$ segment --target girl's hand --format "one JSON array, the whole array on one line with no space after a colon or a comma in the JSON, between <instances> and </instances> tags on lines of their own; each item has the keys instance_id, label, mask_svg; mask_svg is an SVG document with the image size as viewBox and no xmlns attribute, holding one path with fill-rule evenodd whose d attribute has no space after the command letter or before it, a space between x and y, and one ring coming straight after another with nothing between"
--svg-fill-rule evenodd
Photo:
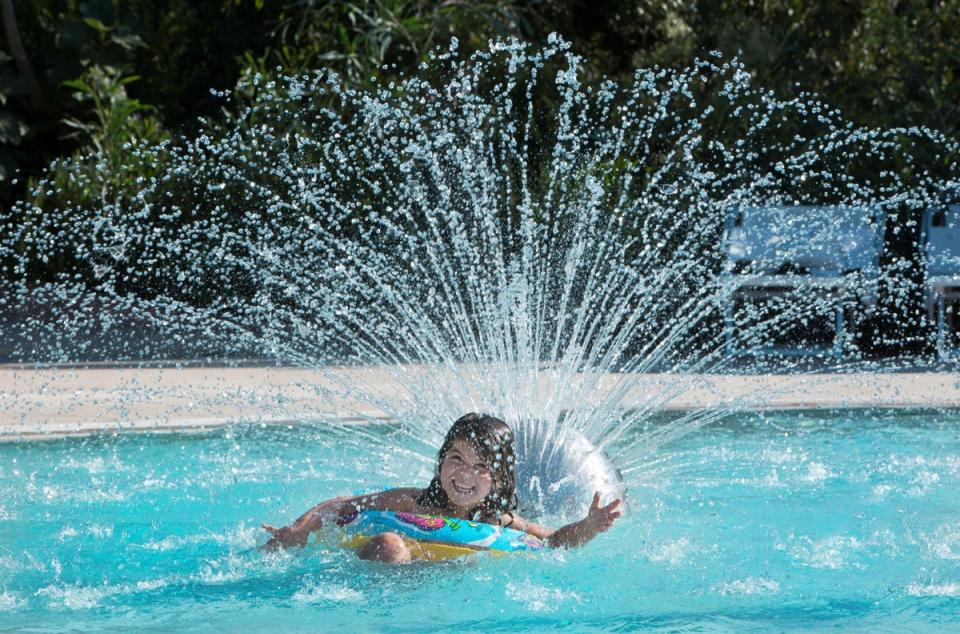
<instances>
[{"instance_id":1,"label":"girl's hand","mask_svg":"<svg viewBox=\"0 0 960 634\"><path fill-rule=\"evenodd\" d=\"M271 533L272 538L260 548L263 550L274 550L280 547L287 548L293 546L305 546L311 533L332 519L336 518L344 512L343 502L351 498L342 497L329 500L314 507L289 526L280 528L267 524L262 524L262 528Z\"/></svg>"},{"instance_id":2,"label":"girl's hand","mask_svg":"<svg viewBox=\"0 0 960 634\"><path fill-rule=\"evenodd\" d=\"M600 533L608 530L621 515L620 508L621 500L617 499L605 506L600 507L600 492L595 492L587 517L582 520L567 525L547 535L547 543L554 548L569 548L582 546L590 541Z\"/></svg>"},{"instance_id":3,"label":"girl's hand","mask_svg":"<svg viewBox=\"0 0 960 634\"><path fill-rule=\"evenodd\" d=\"M595 534L608 530L621 515L620 509L621 499L616 499L606 506L600 507L600 493L596 491L587 517L584 521L592 532Z\"/></svg>"},{"instance_id":4,"label":"girl's hand","mask_svg":"<svg viewBox=\"0 0 960 634\"><path fill-rule=\"evenodd\" d=\"M279 528L266 524L262 524L262 528L270 533L272 537L268 542L261 547L264 550L275 550L278 548L287 548L293 546L305 546L309 535L309 531L298 530L294 527L285 527Z\"/></svg>"}]
</instances>

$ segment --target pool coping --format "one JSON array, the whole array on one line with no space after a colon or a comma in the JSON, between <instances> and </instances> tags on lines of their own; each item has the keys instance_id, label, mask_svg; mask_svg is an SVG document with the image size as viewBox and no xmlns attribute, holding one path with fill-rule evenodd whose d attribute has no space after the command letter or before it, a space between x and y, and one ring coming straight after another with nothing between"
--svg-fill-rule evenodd
<instances>
[{"instance_id":1,"label":"pool coping","mask_svg":"<svg viewBox=\"0 0 960 634\"><path fill-rule=\"evenodd\" d=\"M468 366L437 369L424 366L329 367L309 369L279 366L203 367L33 367L0 364L0 442L119 433L205 432L230 425L294 425L305 421L344 424L383 423L393 416L383 404L408 398L412 384L435 385L447 377L452 390L468 381L474 368ZM960 372L863 372L849 374L763 374L753 375L611 374L590 376L592 389L578 395L602 394L616 384L629 386L618 405L626 409L679 412L708 409L765 410L894 408L901 409L960 409ZM549 368L534 379L549 385Z\"/></svg>"}]
</instances>

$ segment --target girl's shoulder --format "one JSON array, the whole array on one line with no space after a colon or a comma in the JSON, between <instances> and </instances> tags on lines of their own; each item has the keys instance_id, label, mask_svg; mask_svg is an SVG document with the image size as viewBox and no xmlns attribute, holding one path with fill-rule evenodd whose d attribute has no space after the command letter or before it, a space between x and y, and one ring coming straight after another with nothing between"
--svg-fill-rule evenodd
<instances>
[{"instance_id":1,"label":"girl's shoulder","mask_svg":"<svg viewBox=\"0 0 960 634\"><path fill-rule=\"evenodd\" d=\"M367 497L373 499L378 499L382 500L389 499L399 500L400 499L415 498L419 496L422 490L418 488L408 487L400 487L367 494L357 497Z\"/></svg>"},{"instance_id":2,"label":"girl's shoulder","mask_svg":"<svg viewBox=\"0 0 960 634\"><path fill-rule=\"evenodd\" d=\"M408 487L402 488L390 489L370 496L369 504L368 508L397 512L419 512L421 507L416 501L422 490L417 488Z\"/></svg>"},{"instance_id":3,"label":"girl's shoulder","mask_svg":"<svg viewBox=\"0 0 960 634\"><path fill-rule=\"evenodd\" d=\"M384 492L384 495L387 495L399 501L411 501L415 503L422 493L422 489L413 487L403 487L401 488L391 489Z\"/></svg>"},{"instance_id":4,"label":"girl's shoulder","mask_svg":"<svg viewBox=\"0 0 960 634\"><path fill-rule=\"evenodd\" d=\"M422 493L423 489L415 487L402 487L398 488L389 490L402 495L418 496Z\"/></svg>"}]
</instances>

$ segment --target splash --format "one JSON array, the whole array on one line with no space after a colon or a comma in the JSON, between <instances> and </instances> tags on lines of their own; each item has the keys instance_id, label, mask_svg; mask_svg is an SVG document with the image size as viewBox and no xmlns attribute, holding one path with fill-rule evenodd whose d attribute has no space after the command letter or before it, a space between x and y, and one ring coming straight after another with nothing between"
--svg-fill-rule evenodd
<instances>
[{"instance_id":1,"label":"splash","mask_svg":"<svg viewBox=\"0 0 960 634\"><path fill-rule=\"evenodd\" d=\"M924 172L911 160L911 148L932 143L947 157L957 149L936 133L925 129L874 130L856 127L808 93L785 99L755 86L742 63L712 55L680 70L640 69L629 83L581 83L583 61L558 37L541 49L502 40L467 58L452 47L431 57L414 77L365 92L348 88L325 71L268 82L252 79L256 100L219 133L129 150L133 158L158 166L158 174L120 192L104 187L99 205L71 204L69 192L97 182L42 182L33 193L38 203L20 204L1 217L0 257L8 283L7 308L27 315L10 334L24 360L64 361L94 355L133 360L186 352L192 356L256 356L321 370L346 365L383 372L397 389L389 399L329 372L331 397L347 394L375 405L421 445L427 463L450 421L466 411L492 411L511 421L547 421L545 461L558 455L565 429L577 433L627 471L641 473L659 446L728 414L728 409L694 411L661 425L653 415L705 373L750 370L750 362L732 353L827 310L832 299L796 291L738 317L734 331L724 325L732 291L726 239L731 212L741 208L819 204L881 210L932 205L955 181ZM641 381L652 372L678 375L666 388ZM51 275L43 267L52 261L62 273Z\"/></svg>"}]
</instances>

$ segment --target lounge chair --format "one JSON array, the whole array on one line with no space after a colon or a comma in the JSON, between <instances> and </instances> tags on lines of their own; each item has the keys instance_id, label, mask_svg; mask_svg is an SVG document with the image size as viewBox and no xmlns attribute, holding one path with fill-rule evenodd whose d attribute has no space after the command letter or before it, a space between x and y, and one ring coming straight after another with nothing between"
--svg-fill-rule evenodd
<instances>
[{"instance_id":1,"label":"lounge chair","mask_svg":"<svg viewBox=\"0 0 960 634\"><path fill-rule=\"evenodd\" d=\"M843 356L849 322L858 322L872 313L876 305L880 274L879 259L883 246L885 216L879 209L845 206L771 206L738 208L728 214L726 230L727 239L725 336L727 353L732 355Z\"/></svg>"},{"instance_id":2,"label":"lounge chair","mask_svg":"<svg viewBox=\"0 0 960 634\"><path fill-rule=\"evenodd\" d=\"M925 302L928 314L936 326L936 348L941 360L956 359L958 349L960 325L958 313L960 306L960 204L927 210L923 217L921 231L921 251L925 272Z\"/></svg>"}]
</instances>

